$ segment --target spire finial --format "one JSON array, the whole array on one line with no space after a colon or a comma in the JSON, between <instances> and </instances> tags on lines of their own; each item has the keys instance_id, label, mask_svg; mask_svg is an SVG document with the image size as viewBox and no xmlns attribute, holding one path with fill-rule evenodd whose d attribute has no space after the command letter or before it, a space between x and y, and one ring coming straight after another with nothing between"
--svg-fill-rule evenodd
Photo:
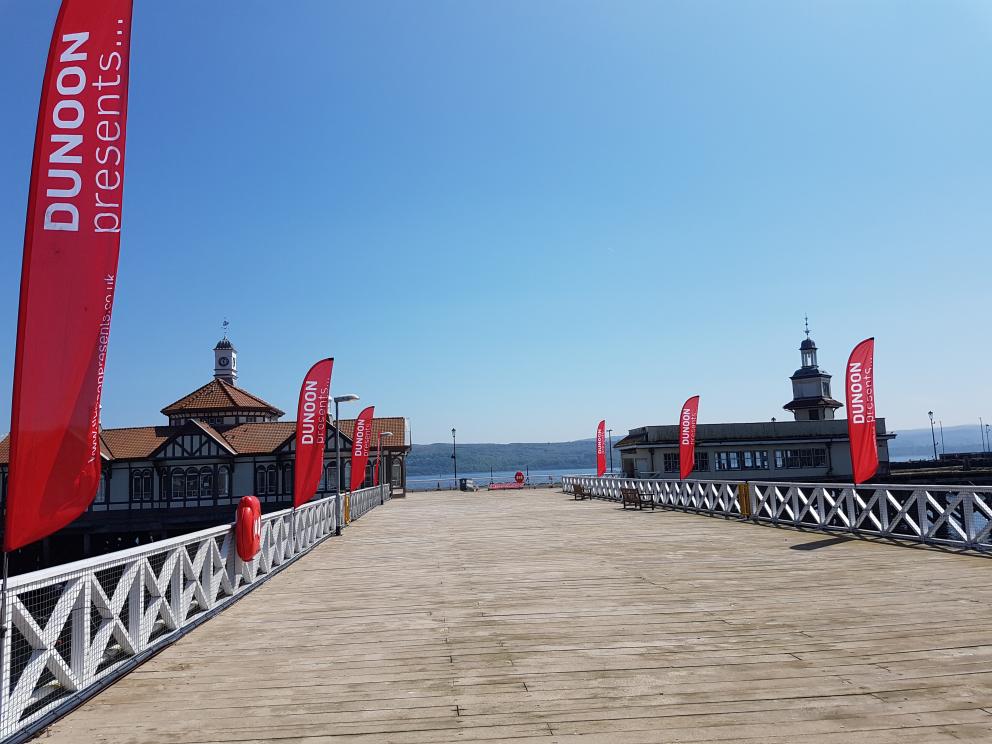
<instances>
[{"instance_id":1,"label":"spire finial","mask_svg":"<svg viewBox=\"0 0 992 744\"><path fill-rule=\"evenodd\" d=\"M807 338L807 340L810 336L810 330L808 322L808 314L804 316L805 326L805 334Z\"/></svg>"},{"instance_id":2,"label":"spire finial","mask_svg":"<svg viewBox=\"0 0 992 744\"><path fill-rule=\"evenodd\" d=\"M227 331L229 326L229 322L226 317L225 317L222 323L223 334L223 338L226 339L227 337Z\"/></svg>"}]
</instances>

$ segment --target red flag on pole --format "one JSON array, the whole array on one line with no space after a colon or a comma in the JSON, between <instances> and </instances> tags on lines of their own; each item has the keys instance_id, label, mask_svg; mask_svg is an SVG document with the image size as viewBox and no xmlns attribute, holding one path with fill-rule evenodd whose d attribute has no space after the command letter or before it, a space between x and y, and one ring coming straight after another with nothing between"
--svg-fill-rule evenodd
<instances>
[{"instance_id":1,"label":"red flag on pole","mask_svg":"<svg viewBox=\"0 0 992 744\"><path fill-rule=\"evenodd\" d=\"M854 484L862 483L874 476L878 467L878 456L876 432L874 384L873 366L874 338L869 338L858 344L851 353L846 367L846 399L848 411L848 425L853 471Z\"/></svg>"},{"instance_id":2,"label":"red flag on pole","mask_svg":"<svg viewBox=\"0 0 992 744\"><path fill-rule=\"evenodd\" d=\"M323 466L327 426L328 403L333 365L333 357L316 362L308 372L302 384L299 398L295 446L294 507L298 507L314 497L319 483Z\"/></svg>"},{"instance_id":3,"label":"red flag on pole","mask_svg":"<svg viewBox=\"0 0 992 744\"><path fill-rule=\"evenodd\" d=\"M606 470L606 454L605 431L605 420L601 420L598 425L596 436L597 472L597 477L602 476Z\"/></svg>"},{"instance_id":4,"label":"red flag on pole","mask_svg":"<svg viewBox=\"0 0 992 744\"><path fill-rule=\"evenodd\" d=\"M680 413L679 434L679 444L680 478L684 480L691 474L694 468L694 455L699 396L697 395L689 398L683 406Z\"/></svg>"},{"instance_id":5,"label":"red flag on pole","mask_svg":"<svg viewBox=\"0 0 992 744\"><path fill-rule=\"evenodd\" d=\"M117 274L121 224L132 2L128 0L64 0L56 21L43 82L29 192L23 256L12 405L11 448L4 548L8 552L40 539L68 525L88 508L97 491L101 472L99 430L100 406Z\"/></svg>"},{"instance_id":6,"label":"red flag on pole","mask_svg":"<svg viewBox=\"0 0 992 744\"><path fill-rule=\"evenodd\" d=\"M350 491L358 490L364 481L367 464L369 458L373 416L374 416L374 406L369 406L361 412L355 422L352 439L352 450L350 484Z\"/></svg>"}]
</instances>

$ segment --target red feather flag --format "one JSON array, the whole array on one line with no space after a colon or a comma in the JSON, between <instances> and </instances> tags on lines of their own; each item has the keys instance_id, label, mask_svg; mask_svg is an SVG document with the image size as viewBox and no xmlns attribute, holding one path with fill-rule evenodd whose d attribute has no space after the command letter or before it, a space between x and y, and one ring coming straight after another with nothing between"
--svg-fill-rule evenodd
<instances>
[{"instance_id":1,"label":"red feather flag","mask_svg":"<svg viewBox=\"0 0 992 744\"><path fill-rule=\"evenodd\" d=\"M355 422L352 439L352 451L350 481L350 491L359 490L365 479L365 474L370 452L370 445L372 433L372 424L374 413L374 406L369 406L361 412Z\"/></svg>"},{"instance_id":2,"label":"red feather flag","mask_svg":"<svg viewBox=\"0 0 992 744\"><path fill-rule=\"evenodd\" d=\"M323 467L327 427L327 415L334 358L318 361L308 372L302 384L299 398L295 446L294 507L298 507L312 499L318 487Z\"/></svg>"},{"instance_id":3,"label":"red feather flag","mask_svg":"<svg viewBox=\"0 0 992 744\"><path fill-rule=\"evenodd\" d=\"M53 533L76 519L89 507L98 489L101 472L99 419L120 245L132 6L131 0L64 0L56 21L44 75L28 199L23 256L11 420L11 453L3 550L15 550Z\"/></svg>"},{"instance_id":4,"label":"red feather flag","mask_svg":"<svg viewBox=\"0 0 992 744\"><path fill-rule=\"evenodd\" d=\"M846 399L848 411L848 425L853 471L854 484L863 483L874 476L878 468L878 456L876 430L873 363L874 349L874 338L869 338L858 344L851 353L846 367Z\"/></svg>"},{"instance_id":5,"label":"red feather flag","mask_svg":"<svg viewBox=\"0 0 992 744\"><path fill-rule=\"evenodd\" d=\"M601 420L598 425L596 436L597 472L597 477L601 477L606 472L606 455L605 432L605 420Z\"/></svg>"},{"instance_id":6,"label":"red feather flag","mask_svg":"<svg viewBox=\"0 0 992 744\"><path fill-rule=\"evenodd\" d=\"M698 411L699 395L691 397L686 401L681 410L679 424L679 444L680 478L684 480L691 474L694 468L694 453L696 438L696 430Z\"/></svg>"}]
</instances>

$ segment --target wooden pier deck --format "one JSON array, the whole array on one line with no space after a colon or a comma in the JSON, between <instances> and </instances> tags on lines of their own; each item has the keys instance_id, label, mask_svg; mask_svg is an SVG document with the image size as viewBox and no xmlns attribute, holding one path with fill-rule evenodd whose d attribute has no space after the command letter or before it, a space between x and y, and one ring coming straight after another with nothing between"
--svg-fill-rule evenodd
<instances>
[{"instance_id":1,"label":"wooden pier deck","mask_svg":"<svg viewBox=\"0 0 992 744\"><path fill-rule=\"evenodd\" d=\"M772 528L668 511L630 512L606 502L575 502L557 491L412 494L372 513L102 693L43 733L44 744L201 744L209 742L356 743L492 742L585 744L678 742L833 743L988 742L992 740L992 566L988 559Z\"/></svg>"}]
</instances>

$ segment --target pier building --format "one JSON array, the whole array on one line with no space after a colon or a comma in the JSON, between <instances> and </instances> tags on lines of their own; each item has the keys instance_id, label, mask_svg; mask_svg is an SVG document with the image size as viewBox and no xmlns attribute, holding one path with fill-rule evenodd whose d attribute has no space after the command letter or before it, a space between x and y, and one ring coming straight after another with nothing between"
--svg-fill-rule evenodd
<instances>
[{"instance_id":1,"label":"pier building","mask_svg":"<svg viewBox=\"0 0 992 744\"><path fill-rule=\"evenodd\" d=\"M710 424L698 424L697 429L693 478L734 478L760 480L804 481L847 481L853 473L846 419L835 419L835 412L844 405L832 397L831 375L819 367L817 347L807 327L805 338L800 345L801 365L790 377L794 397L782 407L793 415L793 420ZM674 424L633 428L614 447L620 451L623 473L630 477L671 479L679 477L679 426ZM896 436L886 432L885 418L877 418L877 429L879 460L878 478L889 474L888 442Z\"/></svg>"},{"instance_id":2,"label":"pier building","mask_svg":"<svg viewBox=\"0 0 992 744\"><path fill-rule=\"evenodd\" d=\"M212 380L160 409L168 424L100 429L102 475L98 492L89 510L56 536L71 545L61 544L61 557L80 551L87 555L231 521L237 501L244 495L257 495L265 511L288 507L292 501L296 421L283 421L284 411L238 385L237 349L226 336L213 349L214 372ZM350 480L353 419L335 422L329 415L323 472L316 497L337 493L339 481L346 488ZM381 431L393 434L382 438L383 470L399 496L403 493L406 477L406 457L410 450L408 421L402 417L375 418L372 429L373 443ZM9 436L0 441L0 494L6 498ZM335 437L340 437L342 474L336 472ZM374 457L369 460L365 482L371 486ZM43 546L46 556L52 551L50 541Z\"/></svg>"}]
</instances>

